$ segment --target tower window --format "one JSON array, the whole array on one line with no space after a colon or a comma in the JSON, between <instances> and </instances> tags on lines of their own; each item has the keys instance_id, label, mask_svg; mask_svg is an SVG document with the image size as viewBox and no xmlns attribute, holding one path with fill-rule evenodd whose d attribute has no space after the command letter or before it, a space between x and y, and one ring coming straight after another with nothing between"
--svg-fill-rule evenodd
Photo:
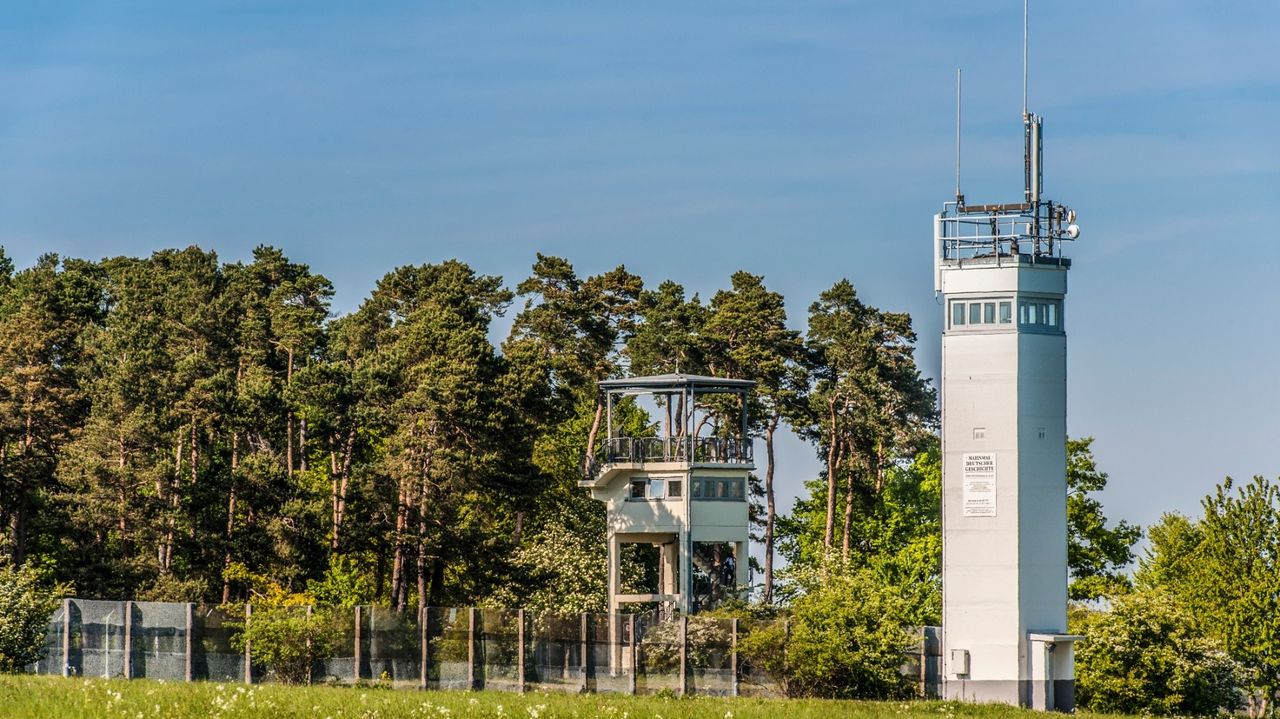
<instances>
[{"instance_id":1,"label":"tower window","mask_svg":"<svg viewBox=\"0 0 1280 719\"><path fill-rule=\"evenodd\" d=\"M991 298L972 302L958 301L950 302L949 328L953 329L978 328L985 325L1012 324L1014 302L1010 299Z\"/></svg>"},{"instance_id":2,"label":"tower window","mask_svg":"<svg viewBox=\"0 0 1280 719\"><path fill-rule=\"evenodd\" d=\"M692 499L697 500L736 501L745 501L745 481L741 478L693 478L692 483Z\"/></svg>"},{"instance_id":3,"label":"tower window","mask_svg":"<svg viewBox=\"0 0 1280 719\"><path fill-rule=\"evenodd\" d=\"M628 481L627 500L632 501L660 500L682 497L683 486L681 480L660 478L635 478Z\"/></svg>"},{"instance_id":4,"label":"tower window","mask_svg":"<svg viewBox=\"0 0 1280 719\"><path fill-rule=\"evenodd\" d=\"M1054 328L1060 327L1061 323L1060 316L1060 303L1056 301L1019 301L1019 323L1024 326L1030 326Z\"/></svg>"}]
</instances>

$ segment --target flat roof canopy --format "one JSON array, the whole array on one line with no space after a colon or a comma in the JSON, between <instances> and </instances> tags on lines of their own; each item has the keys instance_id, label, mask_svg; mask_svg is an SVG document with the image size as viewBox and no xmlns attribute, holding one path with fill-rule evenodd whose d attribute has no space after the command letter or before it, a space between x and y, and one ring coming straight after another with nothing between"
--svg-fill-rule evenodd
<instances>
[{"instance_id":1,"label":"flat roof canopy","mask_svg":"<svg viewBox=\"0 0 1280 719\"><path fill-rule=\"evenodd\" d=\"M598 383L599 387L609 393L633 393L637 394L654 393L677 393L689 390L701 394L728 393L742 393L754 387L756 382L752 380L724 378L699 375L670 373L660 375L603 380Z\"/></svg>"}]
</instances>

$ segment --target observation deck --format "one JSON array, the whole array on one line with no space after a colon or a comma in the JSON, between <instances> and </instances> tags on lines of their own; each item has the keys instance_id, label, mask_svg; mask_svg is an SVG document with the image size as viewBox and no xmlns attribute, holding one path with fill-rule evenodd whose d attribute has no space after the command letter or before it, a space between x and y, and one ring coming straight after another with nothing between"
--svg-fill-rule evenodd
<instances>
[{"instance_id":1,"label":"observation deck","mask_svg":"<svg viewBox=\"0 0 1280 719\"><path fill-rule=\"evenodd\" d=\"M605 437L586 460L580 487L599 490L607 487L616 476L641 471L687 471L694 468L754 469L752 442L747 433L747 395L755 385L754 381L681 374L650 376L608 380L598 383L605 395L606 415ZM621 428L615 425L615 410L620 399L640 396L653 397L660 416L654 436L620 436Z\"/></svg>"}]
</instances>

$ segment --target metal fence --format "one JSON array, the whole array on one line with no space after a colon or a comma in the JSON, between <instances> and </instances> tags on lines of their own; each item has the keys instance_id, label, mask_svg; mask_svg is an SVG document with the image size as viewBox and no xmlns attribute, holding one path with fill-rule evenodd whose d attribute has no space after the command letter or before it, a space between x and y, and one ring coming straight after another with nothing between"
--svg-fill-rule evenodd
<instances>
[{"instance_id":1,"label":"metal fence","mask_svg":"<svg viewBox=\"0 0 1280 719\"><path fill-rule=\"evenodd\" d=\"M401 612L381 607L362 606L351 609L322 611L303 606L287 609L305 622L305 646L317 649L303 659L305 679L311 683L374 684L398 688L651 694L659 693L773 697L785 696L787 620L745 620L696 616L661 617L656 614L584 614L567 616L507 609L469 608L431 608ZM33 673L73 676L263 683L298 680L282 666L272 666L239 633L255 620L253 605L234 608L194 604L66 599L50 618L44 659L28 667ZM938 628L924 627L917 646L906 653L902 670L923 697L936 697L940 686L940 648ZM279 621L281 609L259 610L258 621Z\"/></svg>"}]
</instances>

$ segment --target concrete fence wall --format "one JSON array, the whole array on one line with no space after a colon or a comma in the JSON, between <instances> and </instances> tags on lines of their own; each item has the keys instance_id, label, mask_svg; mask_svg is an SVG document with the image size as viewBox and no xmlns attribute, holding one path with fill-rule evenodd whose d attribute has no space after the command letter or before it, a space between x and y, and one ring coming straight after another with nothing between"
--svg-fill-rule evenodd
<instances>
[{"instance_id":1,"label":"concrete fence wall","mask_svg":"<svg viewBox=\"0 0 1280 719\"><path fill-rule=\"evenodd\" d=\"M380 684L398 688L524 691L552 691L650 694L660 692L730 696L784 696L784 679L764 671L765 656L739 650L739 644L758 631L776 630L785 620L764 621L693 616L662 619L652 614L584 614L567 616L506 609L464 608L430 608L400 612L380 607L364 606L316 613L311 607L289 608L314 624L314 636L330 647L303 664L304 682L340 684ZM256 657L252 644L243 647L234 639L253 618L253 605L234 608L194 604L66 599L50 618L44 659L27 668L34 673L92 677L260 683L280 682L288 674ZM940 689L940 633L936 627L919 628L919 644L905 655L903 669L922 697L937 697Z\"/></svg>"}]
</instances>

